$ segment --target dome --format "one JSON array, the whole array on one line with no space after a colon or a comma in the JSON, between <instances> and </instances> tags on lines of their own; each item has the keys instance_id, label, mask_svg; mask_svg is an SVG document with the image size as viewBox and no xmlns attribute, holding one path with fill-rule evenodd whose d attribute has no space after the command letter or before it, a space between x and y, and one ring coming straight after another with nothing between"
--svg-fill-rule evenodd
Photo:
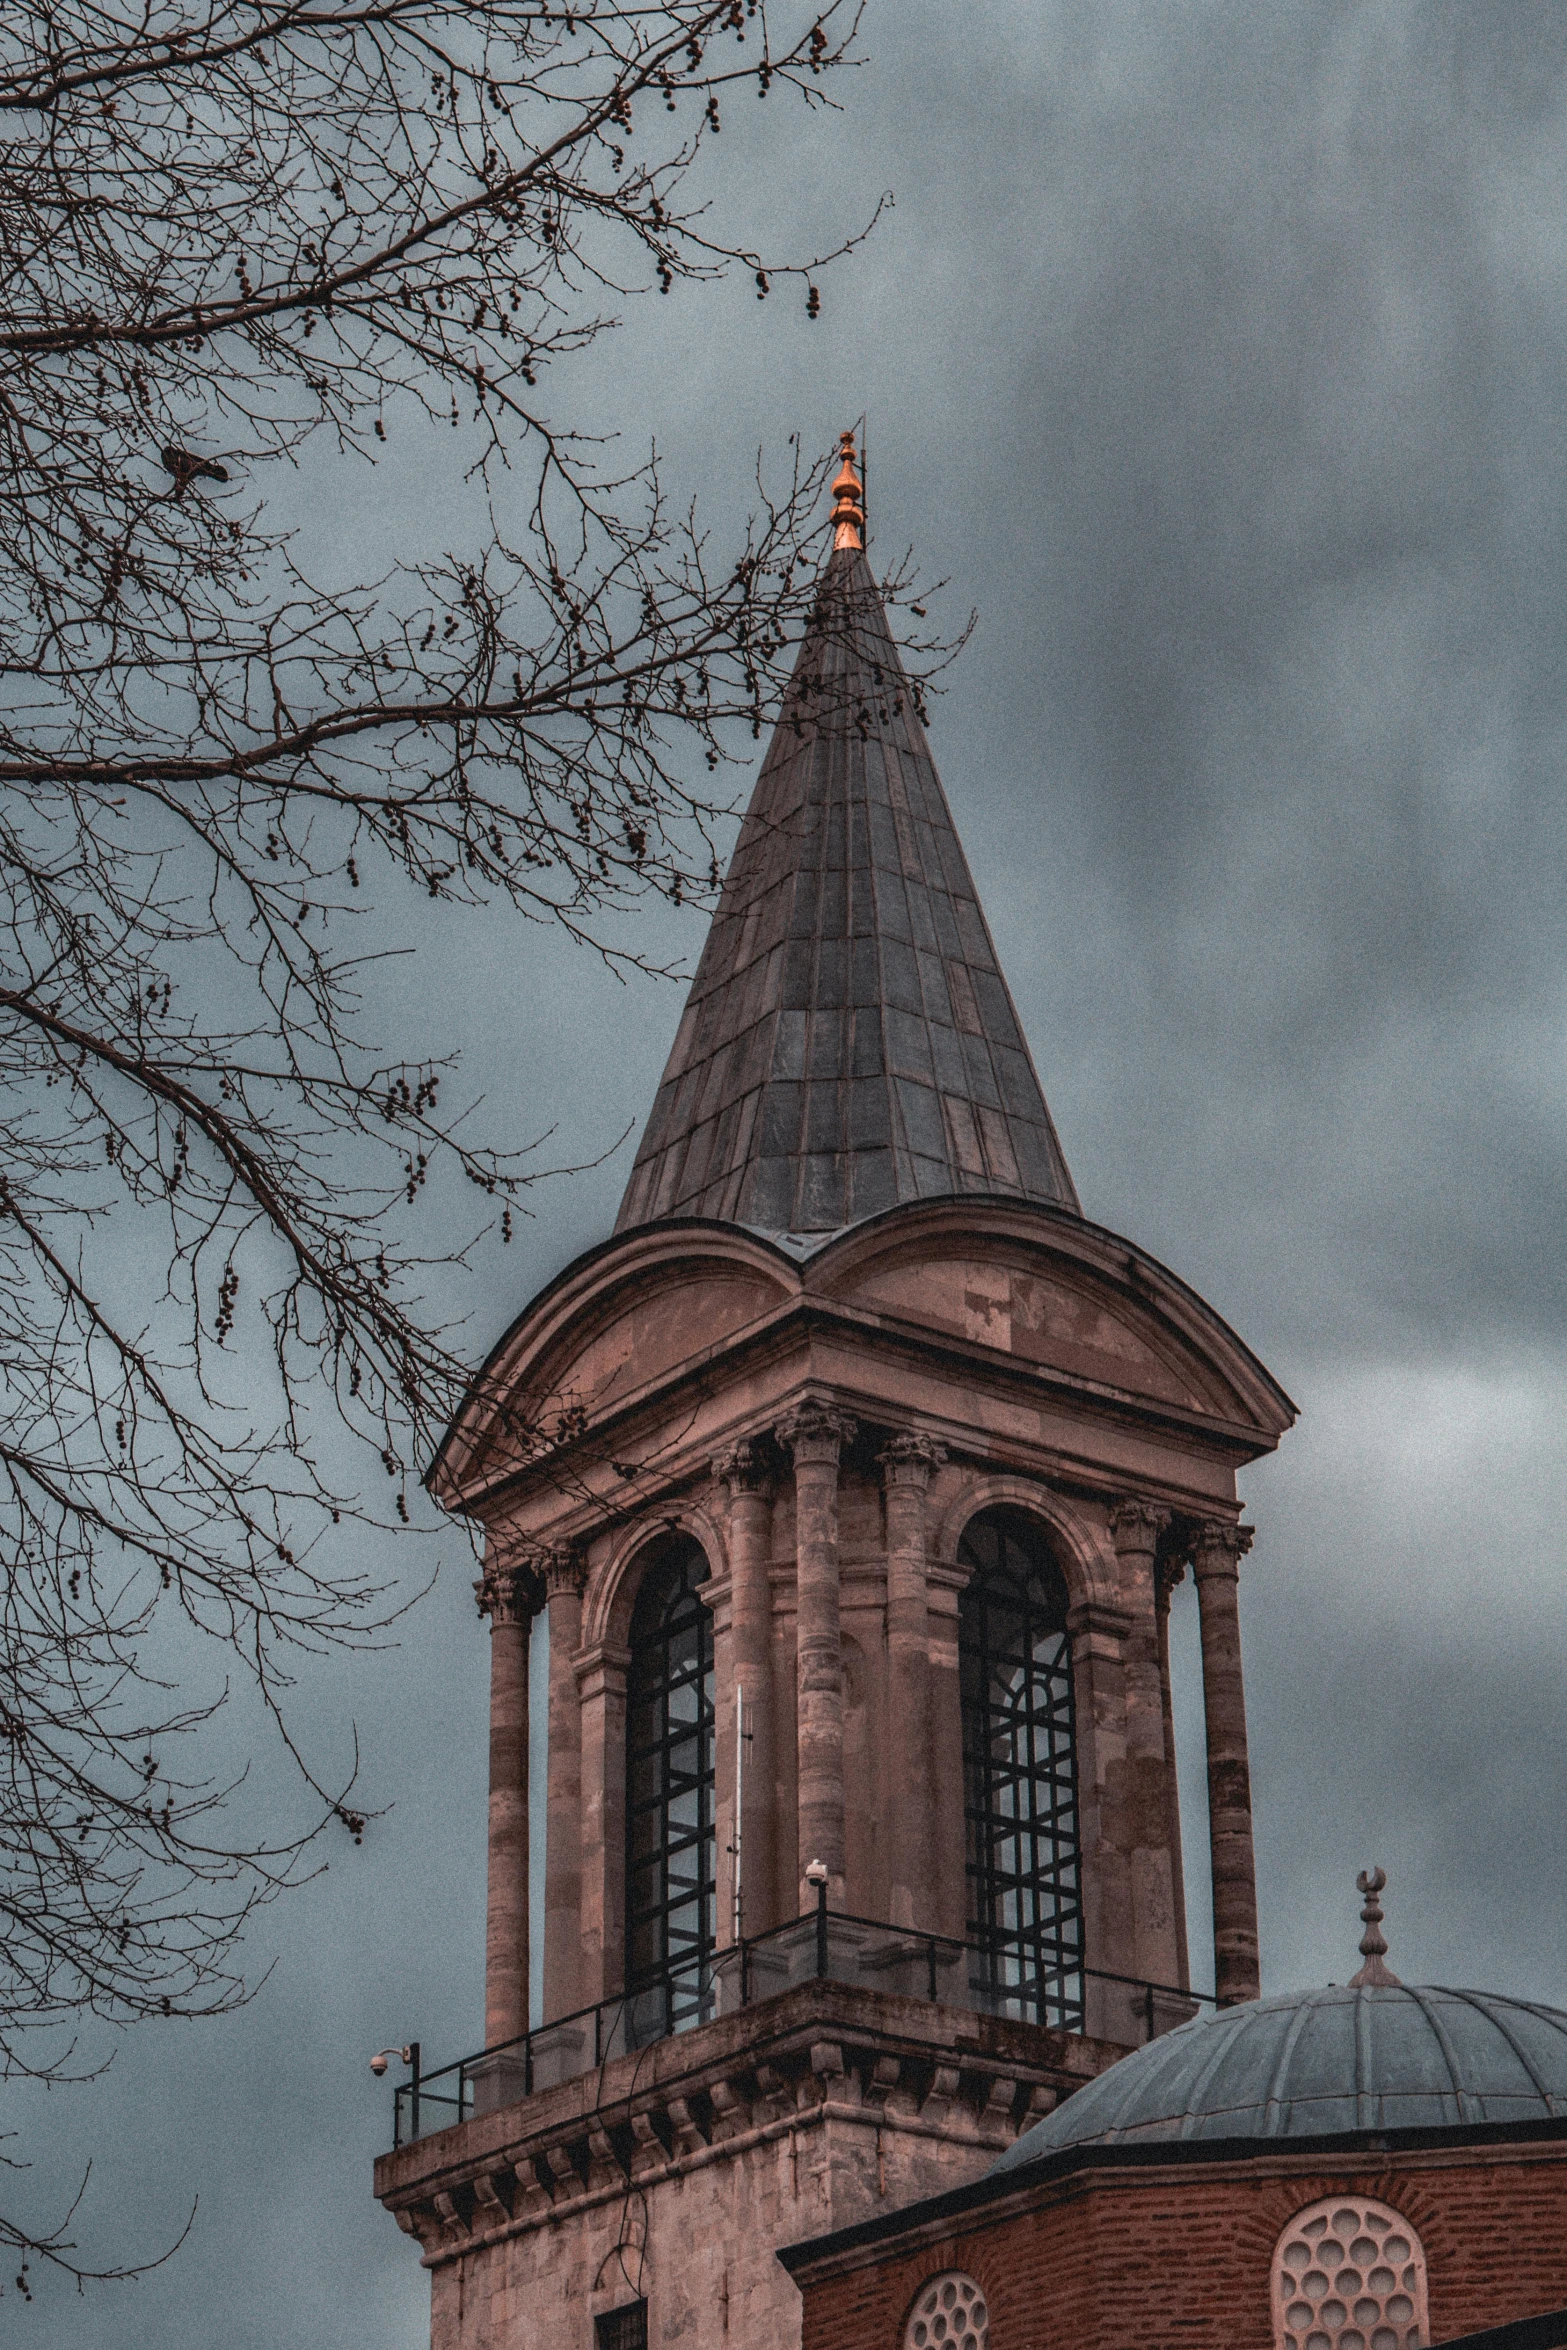
<instances>
[{"instance_id":1,"label":"dome","mask_svg":"<svg viewBox=\"0 0 1567 2350\"><path fill-rule=\"evenodd\" d=\"M1442 1988L1344 1986L1313 1990L1240 2005L1186 2023L1115 2064L1021 2136L993 2168L1004 2171L1071 2146L1165 2140L1304 2137L1318 2134L1567 2119L1567 2012L1491 1994Z\"/></svg>"}]
</instances>

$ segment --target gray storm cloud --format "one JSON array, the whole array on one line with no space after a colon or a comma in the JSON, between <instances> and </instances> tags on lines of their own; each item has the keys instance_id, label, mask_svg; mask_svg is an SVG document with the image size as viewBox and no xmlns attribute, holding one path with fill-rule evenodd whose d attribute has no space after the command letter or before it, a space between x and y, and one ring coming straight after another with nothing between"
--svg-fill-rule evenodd
<instances>
[{"instance_id":1,"label":"gray storm cloud","mask_svg":"<svg viewBox=\"0 0 1567 2350\"><path fill-rule=\"evenodd\" d=\"M1563 1597L1564 740L1567 549L1567 18L1551 5L1029 6L901 0L869 12L867 64L836 121L726 118L723 165L744 170L772 243L808 242L894 189L897 204L863 255L829 279L817 327L735 289L646 306L583 394L635 446L656 431L673 477L738 510L757 449L869 415L875 561L913 544L950 617L982 616L937 713L932 742L1087 1213L1134 1236L1213 1298L1302 1404L1302 1425L1247 1481L1259 1544L1243 1583L1267 1988L1352 1970L1358 1866L1384 1863L1393 1963L1408 1981L1471 1981L1567 2004L1560 1926L1567 1609ZM102 2088L18 2110L41 2181L94 2154L93 2226L145 2244L203 2192L191 2244L145 2285L81 2305L59 2294L28 2317L38 2345L208 2350L217 2310L232 2350L416 2350L425 2290L411 2250L370 2203L368 2165L389 2123L364 2057L416 2031L432 2055L460 2055L479 2033L484 1663L459 1543L440 1540L447 1572L394 1654L319 1685L322 1720L358 1720L371 1781L397 1808L331 1876L265 1922L278 1967L247 2017L215 2029L141 2034ZM680 1007L675 987L621 982L545 939L476 926L472 962L420 957L407 993L523 1135L557 1122L567 1158L601 1149L646 1112ZM442 545L464 510L444 453L410 434L377 480L323 464L310 498L342 562ZM538 1219L465 1300L477 1354L539 1283L611 1224L630 1153L537 1197ZM1201 1776L1189 1627L1177 1615L1186 1782ZM701 921L663 918L659 951L695 957Z\"/></svg>"}]
</instances>

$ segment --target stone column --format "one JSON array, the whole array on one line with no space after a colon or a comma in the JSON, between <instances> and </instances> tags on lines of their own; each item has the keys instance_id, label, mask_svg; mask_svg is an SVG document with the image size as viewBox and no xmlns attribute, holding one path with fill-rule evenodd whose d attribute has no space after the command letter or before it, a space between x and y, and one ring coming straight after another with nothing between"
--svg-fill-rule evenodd
<instances>
[{"instance_id":1,"label":"stone column","mask_svg":"<svg viewBox=\"0 0 1567 2350\"><path fill-rule=\"evenodd\" d=\"M1258 1997L1260 1982L1249 1765L1238 1613L1238 1566L1252 1541L1253 1529L1212 1522L1199 1528L1193 1548L1193 1565L1200 1604L1212 1869L1216 1997L1221 2008Z\"/></svg>"},{"instance_id":2,"label":"stone column","mask_svg":"<svg viewBox=\"0 0 1567 2350\"><path fill-rule=\"evenodd\" d=\"M1111 1975L1137 1976L1136 1910L1131 1876L1126 1796L1128 1762L1125 1644L1129 1620L1120 1606L1098 1596L1070 1606L1067 1622L1071 1640L1081 1849L1084 1947L1087 1965ZM1085 1986L1086 2026L1089 2033L1131 2044L1142 2035L1134 2026L1141 1999L1125 1986L1090 1977Z\"/></svg>"},{"instance_id":3,"label":"stone column","mask_svg":"<svg viewBox=\"0 0 1567 2350\"><path fill-rule=\"evenodd\" d=\"M1155 1556L1159 1538L1169 1519L1169 1512L1138 1497L1122 1503L1111 1514L1111 1531L1117 1557L1121 1604L1127 1620L1123 1644L1125 1747L1119 1826L1125 1840L1133 1903L1135 1964L1128 1970L1151 1982L1168 1986L1177 1983L1178 1957L1169 1828L1167 1761L1155 1591Z\"/></svg>"},{"instance_id":4,"label":"stone column","mask_svg":"<svg viewBox=\"0 0 1567 2350\"><path fill-rule=\"evenodd\" d=\"M804 1874L809 1862L819 1858L828 1868L828 1901L843 1908L846 1894L843 1766L843 1689L839 1597L838 1522L838 1475L842 1448L854 1432L853 1420L818 1402L806 1401L787 1416L776 1431L779 1442L793 1455L796 1503L796 1684L798 1779L797 1818L798 1895L801 1913L813 1906L817 1895Z\"/></svg>"},{"instance_id":5,"label":"stone column","mask_svg":"<svg viewBox=\"0 0 1567 2350\"><path fill-rule=\"evenodd\" d=\"M479 1609L491 1622L491 1701L490 1705L485 2025L486 2048L525 2034L529 2026L529 1815L528 1764L529 1730L528 1671L530 1625L540 1603L539 1578L530 1563L490 1562L476 1588Z\"/></svg>"},{"instance_id":6,"label":"stone column","mask_svg":"<svg viewBox=\"0 0 1567 2350\"><path fill-rule=\"evenodd\" d=\"M549 1635L547 1804L545 1888L544 2020L575 2012L583 2005L582 1876L582 1721L574 1658L580 1648L585 1564L579 1553L564 1547L551 1551L545 1565Z\"/></svg>"},{"instance_id":7,"label":"stone column","mask_svg":"<svg viewBox=\"0 0 1567 2350\"><path fill-rule=\"evenodd\" d=\"M966 1568L927 1562L928 1675L932 1796L932 1848L926 1864L935 1884L934 1930L955 1939L966 1938L969 1920L968 1851L960 1658L960 1598L969 1578Z\"/></svg>"},{"instance_id":8,"label":"stone column","mask_svg":"<svg viewBox=\"0 0 1567 2350\"><path fill-rule=\"evenodd\" d=\"M890 1922L901 1926L936 1926L936 1810L930 1718L930 1640L927 1576L927 1493L931 1475L946 1457L944 1448L929 1438L905 1433L893 1438L879 1456L885 1483L887 1566L886 1631L888 1662L887 1739L883 1766L888 1793Z\"/></svg>"},{"instance_id":9,"label":"stone column","mask_svg":"<svg viewBox=\"0 0 1567 2350\"><path fill-rule=\"evenodd\" d=\"M612 1997L625 1986L625 1830L627 1680L630 1652L603 1645L582 1649L576 1661L581 1731L581 1976L583 2005Z\"/></svg>"},{"instance_id":10,"label":"stone column","mask_svg":"<svg viewBox=\"0 0 1567 2350\"><path fill-rule=\"evenodd\" d=\"M1168 1830L1175 1912L1178 1968L1176 1980L1183 1988L1190 1984L1189 1955L1178 1773L1175 1738L1169 1638L1169 1618L1173 1591L1185 1577L1185 1561L1169 1554L1156 1562L1156 1609L1169 1819Z\"/></svg>"},{"instance_id":11,"label":"stone column","mask_svg":"<svg viewBox=\"0 0 1567 2350\"><path fill-rule=\"evenodd\" d=\"M743 1695L746 1744L743 1760L743 1804L739 1838L741 1857L741 1930L747 1936L763 1932L780 1921L773 1915L777 1819L777 1777L773 1730L771 1562L772 1522L771 1479L757 1447L744 1441L713 1462L713 1474L729 1495L730 1618L733 1662L732 1686ZM729 1900L720 1902L719 1942L729 1941L734 1908L732 1883Z\"/></svg>"}]
</instances>

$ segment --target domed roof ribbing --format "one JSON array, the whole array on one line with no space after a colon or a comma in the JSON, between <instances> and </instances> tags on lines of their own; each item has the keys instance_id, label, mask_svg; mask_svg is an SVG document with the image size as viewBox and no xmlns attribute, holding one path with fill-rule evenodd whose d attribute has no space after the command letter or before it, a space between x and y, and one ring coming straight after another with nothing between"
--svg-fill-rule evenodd
<instances>
[{"instance_id":1,"label":"domed roof ribbing","mask_svg":"<svg viewBox=\"0 0 1567 2350\"><path fill-rule=\"evenodd\" d=\"M1323 2134L1567 2118L1567 2012L1474 1990L1348 1985L1249 2002L1188 2023L1124 2058L1020 2137L993 2168L1004 2171L1072 2146L1154 2140L1309 2137Z\"/></svg>"},{"instance_id":2,"label":"domed roof ribbing","mask_svg":"<svg viewBox=\"0 0 1567 2350\"><path fill-rule=\"evenodd\" d=\"M862 545L860 489L849 450L835 486L834 536L813 618L741 831L665 1073L626 1188L617 1230L671 1217L705 1217L785 1233L829 1233L915 1199L964 1193L1011 1195L1075 1213L1080 1208Z\"/></svg>"}]
</instances>

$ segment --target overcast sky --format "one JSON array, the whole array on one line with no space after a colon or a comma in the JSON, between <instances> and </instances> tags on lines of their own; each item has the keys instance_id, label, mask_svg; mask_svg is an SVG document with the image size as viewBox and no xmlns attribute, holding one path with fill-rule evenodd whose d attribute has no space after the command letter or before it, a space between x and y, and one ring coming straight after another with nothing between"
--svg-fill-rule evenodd
<instances>
[{"instance_id":1,"label":"overcast sky","mask_svg":"<svg viewBox=\"0 0 1567 2350\"><path fill-rule=\"evenodd\" d=\"M981 624L935 714L932 742L1086 1211L1173 1265L1234 1323L1301 1405L1301 1424L1244 1483L1259 1539L1243 1583L1266 1989L1346 1977L1356 1963L1356 1869L1383 1863L1392 1965L1408 1980L1486 1985L1566 2004L1563 1253L1567 543L1567 12L1542 0L1481 5L880 0L844 116L818 125L730 106L715 165L743 174L770 244L814 244L893 189L897 203L862 256L827 280L820 324L736 286L652 303L574 395L637 445L656 432L674 480L739 507L757 448L870 415L876 561L912 545L956 621L977 605ZM95 2160L83 2231L100 2251L143 2251L202 2198L190 2242L158 2277L85 2300L49 2291L7 2331L46 2350L418 2350L428 2292L413 2249L369 2199L390 2102L365 2069L373 2048L417 2033L435 2061L480 2037L486 1655L458 1542L432 1541L447 1571L391 1656L342 1668L314 1694L325 1722L356 1720L384 1822L261 1929L275 1971L244 2017L133 2036L106 2084L23 2109L38 2213L80 2157ZM556 1124L569 1156L602 1148L646 1112L681 1006L671 985L625 985L539 934L483 925L419 959L409 991L525 1134ZM318 540L345 569L449 543L454 505L433 444L396 438L379 477L334 464L311 481ZM476 1355L559 1266L609 1230L631 1152L536 1198L537 1217L470 1300ZM657 934L692 961L702 924ZM1182 1749L1194 1777L1201 1731L1186 1703ZM1176 1659L1193 1693L1186 1592Z\"/></svg>"}]
</instances>

